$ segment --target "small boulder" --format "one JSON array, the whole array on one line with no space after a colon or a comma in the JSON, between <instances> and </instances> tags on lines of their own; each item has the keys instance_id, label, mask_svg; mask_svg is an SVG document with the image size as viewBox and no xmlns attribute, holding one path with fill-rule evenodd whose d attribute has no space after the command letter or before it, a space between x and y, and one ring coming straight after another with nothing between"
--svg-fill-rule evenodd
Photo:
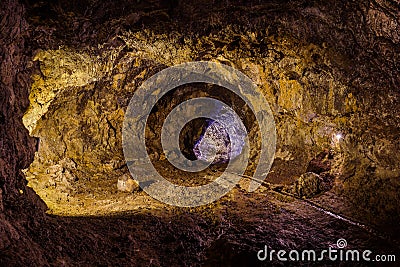
<instances>
[{"instance_id":1,"label":"small boulder","mask_svg":"<svg viewBox=\"0 0 400 267\"><path fill-rule=\"evenodd\" d=\"M301 175L292 188L291 193L298 197L303 198L310 198L322 192L324 188L323 179L317 174L312 172L308 172Z\"/></svg>"},{"instance_id":2,"label":"small boulder","mask_svg":"<svg viewBox=\"0 0 400 267\"><path fill-rule=\"evenodd\" d=\"M127 174L123 174L118 180L117 185L117 189L124 192L132 192L136 191L139 187L139 184Z\"/></svg>"}]
</instances>

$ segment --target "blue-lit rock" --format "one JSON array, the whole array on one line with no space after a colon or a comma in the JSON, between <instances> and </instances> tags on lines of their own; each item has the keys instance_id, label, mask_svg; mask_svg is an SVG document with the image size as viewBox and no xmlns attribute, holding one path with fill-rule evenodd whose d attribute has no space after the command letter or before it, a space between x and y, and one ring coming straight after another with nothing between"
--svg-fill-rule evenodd
<instances>
[{"instance_id":1,"label":"blue-lit rock","mask_svg":"<svg viewBox=\"0 0 400 267\"><path fill-rule=\"evenodd\" d=\"M199 160L215 163L225 163L232 159L236 158L241 153L245 143L245 138L247 134L241 126L241 122L237 116L230 110L221 106L217 114L218 120L210 120L210 122L206 129L200 138L196 143L193 149L194 153ZM227 129L223 126L230 127ZM229 136L228 132L232 133Z\"/></svg>"}]
</instances>

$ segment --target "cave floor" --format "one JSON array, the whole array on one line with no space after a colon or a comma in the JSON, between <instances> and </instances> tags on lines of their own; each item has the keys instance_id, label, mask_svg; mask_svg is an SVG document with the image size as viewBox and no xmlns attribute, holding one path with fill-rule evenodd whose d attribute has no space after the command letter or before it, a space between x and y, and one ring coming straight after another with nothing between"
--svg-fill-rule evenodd
<instances>
[{"instance_id":1,"label":"cave floor","mask_svg":"<svg viewBox=\"0 0 400 267\"><path fill-rule=\"evenodd\" d=\"M372 234L361 227L333 217L313 208L299 200L280 199L270 191L261 189L255 194L236 188L229 194L213 204L198 208L142 208L109 216L60 216L50 215L46 225L39 227L31 226L32 235L38 244L48 251L48 260L54 261L54 265L64 265L68 266L72 263L84 266L109 263L115 266L125 265L140 266L261 266L270 264L270 262L258 262L256 253L266 245L273 249L312 249L321 250L336 246L336 241L341 238L347 239L347 249L371 250L375 253L398 254L400 250L393 242ZM337 265L337 262L326 262L325 265ZM138 197L144 204L146 197ZM275 265L284 264L274 260ZM155 202L148 197L147 202Z\"/></svg>"},{"instance_id":2,"label":"cave floor","mask_svg":"<svg viewBox=\"0 0 400 267\"><path fill-rule=\"evenodd\" d=\"M46 202L49 207L47 226L38 228L34 226L30 229L37 243L49 250L49 260L55 260L54 265L77 263L82 266L108 263L113 265L156 266L191 266L195 265L210 266L256 266L271 263L257 261L257 252L266 245L274 250L285 249L312 249L321 250L336 246L337 239L344 238L348 244L347 249L371 250L375 253L388 254L398 254L400 250L397 237L393 235L389 238L385 228L377 230L339 217L332 216L329 211L351 217L352 210L343 199L329 191L314 198L309 202L322 206L322 210L314 207L306 201L287 196L275 191L273 185L265 184L251 194L245 190L246 179L242 180L235 188L219 200L208 205L194 208L182 208L166 205L152 198L143 191L137 191L133 193L119 192L116 187L116 177L110 177L77 183L75 190L68 193L55 190L56 185L38 193ZM35 187L48 178L43 174L27 180ZM394 233L394 229L389 229L390 233ZM327 266L336 262L327 262ZM283 262L274 261L278 265Z\"/></svg>"}]
</instances>

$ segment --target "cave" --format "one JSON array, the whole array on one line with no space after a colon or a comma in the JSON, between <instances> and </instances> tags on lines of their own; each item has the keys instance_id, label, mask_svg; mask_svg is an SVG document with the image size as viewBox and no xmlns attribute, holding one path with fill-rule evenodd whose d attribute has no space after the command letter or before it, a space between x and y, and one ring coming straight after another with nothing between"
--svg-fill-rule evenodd
<instances>
[{"instance_id":1,"label":"cave","mask_svg":"<svg viewBox=\"0 0 400 267\"><path fill-rule=\"evenodd\" d=\"M0 56L2 64L0 75L0 266L284 266L309 266L366 265L375 260L395 265L400 256L400 36L400 2L396 0L333 1L283 0L200 0L64 1L5 0L0 2ZM320 255L323 250L335 250L336 258Z\"/></svg>"}]
</instances>

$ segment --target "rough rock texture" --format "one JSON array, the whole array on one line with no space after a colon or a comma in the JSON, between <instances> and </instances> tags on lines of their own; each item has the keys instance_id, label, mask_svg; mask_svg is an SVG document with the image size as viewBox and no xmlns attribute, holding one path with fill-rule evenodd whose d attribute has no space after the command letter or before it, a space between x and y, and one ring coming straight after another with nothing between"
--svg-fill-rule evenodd
<instances>
[{"instance_id":1,"label":"rough rock texture","mask_svg":"<svg viewBox=\"0 0 400 267\"><path fill-rule=\"evenodd\" d=\"M117 189L121 191L132 192L136 190L138 190L139 186L137 182L129 176L125 174L118 179L117 185Z\"/></svg>"},{"instance_id":2,"label":"rough rock texture","mask_svg":"<svg viewBox=\"0 0 400 267\"><path fill-rule=\"evenodd\" d=\"M231 150L230 149L231 145L229 136L224 127L217 122L212 122L210 126L207 127L204 133L195 145L193 149L196 158L205 161L215 163L225 162L229 161L230 157Z\"/></svg>"},{"instance_id":3,"label":"rough rock texture","mask_svg":"<svg viewBox=\"0 0 400 267\"><path fill-rule=\"evenodd\" d=\"M30 137L22 122L22 117L29 104L28 98L28 92L30 85L30 76L31 54L26 42L29 35L23 6L13 1L1 1L0 6L1 27L0 44L0 59L1 63L0 80L0 206L0 251L12 250L16 247L30 246L30 250L20 250L14 253L22 257L29 257L37 253L37 261L41 262L42 256L34 240L27 233L30 224L37 224L44 215L45 204L35 193L32 188L26 186L27 182L21 170L28 167L32 161L36 143L35 139Z\"/></svg>"},{"instance_id":4,"label":"rough rock texture","mask_svg":"<svg viewBox=\"0 0 400 267\"><path fill-rule=\"evenodd\" d=\"M292 189L291 193L298 197L303 198L310 198L322 192L323 188L323 181L321 177L319 175L312 172L308 172L306 173L301 175L297 181L295 183Z\"/></svg>"},{"instance_id":5,"label":"rough rock texture","mask_svg":"<svg viewBox=\"0 0 400 267\"><path fill-rule=\"evenodd\" d=\"M399 147L398 134L399 120L396 114L399 82L397 53L395 3L387 2L389 10L386 16L372 15L384 13L382 3L372 2L368 4L351 2L343 6L335 2L331 8L321 4L308 4L299 2L291 4L269 4L227 9L225 15L217 18L217 11L210 12L206 18L186 4L180 3L176 10L187 11L161 15L161 21L168 21L174 16L184 20L189 8L195 17L208 22L211 28L199 28L191 24L184 30L179 22L168 25L169 33L163 32L160 24L141 30L134 30L137 22L125 29L106 24L119 32L98 47L88 46L73 50L73 38L61 48L41 50L34 58L40 70L34 77L30 98L31 104L23 120L33 135L40 138L39 152L36 160L47 166L67 158L77 163L80 179L84 181L99 173L114 172L124 165L121 144L121 126L125 107L133 93L144 80L164 67L192 60L213 60L234 66L242 71L261 87L272 108L277 125L278 139L276 159L268 180L275 183L292 183L307 170L310 160L320 152L331 149L337 152L333 172L341 180L335 188L357 203L364 203L363 209L384 214L396 214L398 210L398 193L399 158L396 152ZM149 127L149 150L163 158L158 141L160 124ZM253 142L251 172L257 164L258 134L255 125L250 124L250 138ZM170 103L154 114L159 122L175 103ZM184 90L173 97L175 102L183 101ZM75 31L87 32L91 28L82 24ZM240 22L229 24L230 17L242 17ZM252 21L243 25L247 12ZM362 21L360 14L368 14L368 21ZM79 47L92 40L88 35ZM334 137L339 133L344 136L339 141ZM291 16L292 12L299 14L295 21ZM127 15L121 14L122 20L129 21ZM188 92L192 98L200 95ZM274 21L266 26L265 20ZM137 14L139 22L143 15ZM340 14L331 10L342 10Z\"/></svg>"},{"instance_id":6,"label":"rough rock texture","mask_svg":"<svg viewBox=\"0 0 400 267\"><path fill-rule=\"evenodd\" d=\"M0 265L68 265L109 263L116 259L120 264L136 264L161 263L195 265L205 258L209 265L246 262L269 239L271 244L288 248L301 244L310 247L331 246L337 231L347 235L354 244L366 247L389 248L390 242L369 239L369 235L352 226L341 227L331 218L314 213L300 203L272 204L260 193L251 198L237 189L227 199L195 212L173 210L169 216L138 215L121 219L109 218L54 218L43 215L45 207L39 197L28 187L21 171L32 163L34 151L38 148L35 161L28 172L30 183L41 195L55 201L51 207L67 202L71 194L81 194L95 199L95 191L117 186L118 178L126 173L120 145L122 118L129 99L140 84L154 73L168 66L192 60L215 60L238 68L260 86L273 110L278 130L278 144L275 163L268 178L270 182L291 184L306 171L320 172L322 180L336 178L331 197L335 200L324 204L364 222L378 225L383 229L398 225L400 201L400 142L399 91L400 85L399 2L395 0L363 1L227 1L123 1L61 1L57 3L26 1L26 9L16 1L7 0L0 3L1 22L0 57L2 63L0 90ZM249 115L243 114L253 142L251 172L257 162L257 131ZM158 142L159 126L155 121L148 131L152 152L160 148ZM334 150L329 169L317 155L326 150ZM164 111L154 111L153 116L161 119L174 104L166 103ZM156 260L152 257L163 243L171 243ZM115 204L121 199L101 199L104 206ZM191 96L212 95L217 89L201 93L191 92ZM150 203L161 210L168 208L143 198L143 203ZM40 143L29 137L22 120L32 135L40 139ZM167 257L172 253L185 255L174 260ZM172 98L177 102L185 99L176 92ZM164 159L160 153L152 153L155 160ZM301 239L305 227L311 235ZM226 257L215 254L219 248ZM344 137L339 140L335 137L339 132ZM262 219L270 222L260 226ZM228 207L236 211L227 214Z\"/></svg>"},{"instance_id":7,"label":"rough rock texture","mask_svg":"<svg viewBox=\"0 0 400 267\"><path fill-rule=\"evenodd\" d=\"M225 163L236 158L242 151L245 143L244 141L247 134L245 129L241 130L240 119L239 117L235 117L233 113L221 108L218 111L219 113L216 118L224 122L230 129L226 129L222 124L217 121L211 121L209 125L204 130L201 137L197 140L193 148L194 153L198 159L214 163Z\"/></svg>"}]
</instances>

